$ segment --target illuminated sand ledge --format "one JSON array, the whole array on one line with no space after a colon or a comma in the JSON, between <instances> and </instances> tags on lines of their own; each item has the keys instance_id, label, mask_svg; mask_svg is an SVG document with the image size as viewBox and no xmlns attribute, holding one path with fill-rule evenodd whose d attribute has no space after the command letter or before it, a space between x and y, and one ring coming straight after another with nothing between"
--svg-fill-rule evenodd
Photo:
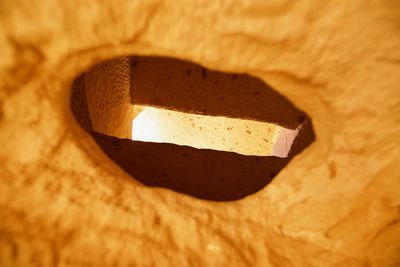
<instances>
[{"instance_id":1,"label":"illuminated sand ledge","mask_svg":"<svg viewBox=\"0 0 400 267\"><path fill-rule=\"evenodd\" d=\"M298 133L298 129L294 130L287 129L274 124L250 120L231 118L216 116L209 116L186 113L153 107L149 107L134 105L136 117L132 122L132 140L161 143L169 143L189 146L201 149L212 149L222 151L234 152L245 155L287 157L291 146Z\"/></svg>"}]
</instances>

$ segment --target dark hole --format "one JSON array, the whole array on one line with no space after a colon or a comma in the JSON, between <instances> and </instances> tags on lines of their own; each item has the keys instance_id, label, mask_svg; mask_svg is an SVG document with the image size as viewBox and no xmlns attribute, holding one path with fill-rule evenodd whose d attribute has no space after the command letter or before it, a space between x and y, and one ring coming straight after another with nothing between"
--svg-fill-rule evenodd
<instances>
[{"instance_id":1,"label":"dark hole","mask_svg":"<svg viewBox=\"0 0 400 267\"><path fill-rule=\"evenodd\" d=\"M289 101L259 79L245 74L232 74L213 71L193 63L170 58L133 56L119 58L100 63L76 79L73 84L71 99L71 108L79 124L91 134L105 153L118 165L135 179L148 186L162 187L203 199L221 201L237 200L254 193L265 187L291 159L314 141L315 137L310 119ZM142 105L182 111L187 113L247 119L273 123L291 129L300 129L286 158L270 156L250 156L231 152L197 148L173 144L136 141L130 139L132 119L135 115L132 105ZM254 135L248 130L248 139Z\"/></svg>"}]
</instances>

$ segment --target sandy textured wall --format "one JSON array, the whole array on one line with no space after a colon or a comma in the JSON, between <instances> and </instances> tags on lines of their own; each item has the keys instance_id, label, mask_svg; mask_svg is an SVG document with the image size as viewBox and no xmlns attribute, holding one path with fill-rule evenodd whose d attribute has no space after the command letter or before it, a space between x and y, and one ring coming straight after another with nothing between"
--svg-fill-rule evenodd
<instances>
[{"instance_id":1,"label":"sandy textured wall","mask_svg":"<svg viewBox=\"0 0 400 267\"><path fill-rule=\"evenodd\" d=\"M206 68L191 62L168 58L158 57L132 57L131 62L131 98L135 104L147 105L175 109L184 112L216 116L224 116L232 118L242 118L273 123L295 129L304 118L304 114L289 101L261 80L242 73L225 73Z\"/></svg>"},{"instance_id":2,"label":"sandy textured wall","mask_svg":"<svg viewBox=\"0 0 400 267\"><path fill-rule=\"evenodd\" d=\"M71 108L78 122L93 136L104 152L128 174L145 185L172 189L178 192L206 200L231 201L240 199L257 192L265 187L291 159L314 141L312 126L306 116L285 98L260 80L245 74L232 74L213 71L187 61L161 57L135 57L130 58L130 95L128 94L125 58L100 63L74 80L71 97ZM292 127L302 122L300 138L296 140L288 158L277 158L272 156L285 157L291 148L285 146L287 134L281 132L283 128L265 121ZM133 140L146 141L151 143L144 143L125 139L115 138L122 126L130 125L132 107L129 102L133 102L136 113L140 113L133 124ZM137 104L166 107L161 114L152 107L138 106ZM252 118L254 120L233 119L232 117ZM174 112L180 110L193 113L188 118L188 113ZM297 130L285 129L285 131L297 134ZM268 154L273 146L275 154ZM280 143L274 143L280 134ZM154 142L166 142L172 144L152 143ZM252 155L248 157L237 153ZM205 112L208 116L198 115ZM225 115L216 117L210 115ZM304 121L308 121L307 128ZM222 152L231 151L236 153Z\"/></svg>"},{"instance_id":3,"label":"sandy textured wall","mask_svg":"<svg viewBox=\"0 0 400 267\"><path fill-rule=\"evenodd\" d=\"M130 64L128 58L117 58L96 66L88 72L84 74L84 85L91 124L91 129L97 132L121 138L131 138L131 122L133 118L133 106L131 105L130 90Z\"/></svg>"},{"instance_id":4,"label":"sandy textured wall","mask_svg":"<svg viewBox=\"0 0 400 267\"><path fill-rule=\"evenodd\" d=\"M32 2L5 0L0 3L0 219L0 266L7 266L227 266L399 266L400 234L399 212L400 202L399 161L400 101L398 86L400 82L400 7L398 1L309 1L244 1L226 2L210 1L178 3L174 1L114 1L106 3L97 1ZM240 201L216 203L197 199L164 189L148 188L129 178L107 159L94 142L77 124L71 113L69 104L70 88L75 77L99 61L128 54L161 55L186 59L216 70L234 72L246 72L261 78L311 116L316 133L316 142L296 158L264 189Z\"/></svg>"}]
</instances>

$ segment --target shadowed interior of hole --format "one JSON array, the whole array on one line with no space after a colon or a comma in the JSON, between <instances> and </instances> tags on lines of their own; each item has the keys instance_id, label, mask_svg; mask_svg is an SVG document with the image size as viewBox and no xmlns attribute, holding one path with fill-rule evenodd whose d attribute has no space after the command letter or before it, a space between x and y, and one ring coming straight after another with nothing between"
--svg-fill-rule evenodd
<instances>
[{"instance_id":1,"label":"shadowed interior of hole","mask_svg":"<svg viewBox=\"0 0 400 267\"><path fill-rule=\"evenodd\" d=\"M162 187L203 199L221 201L237 200L258 191L267 185L290 160L313 142L315 138L310 119L285 98L259 79L245 74L232 74L209 70L197 64L171 58L134 56L118 58L100 63L75 79L73 85L71 99L71 108L79 124L91 134L105 153L118 165L135 179L148 186ZM265 156L264 154L241 154L222 149L216 150L206 146L201 148L191 147L178 142L167 143L132 140L132 122L141 112L135 112L135 107L149 107L175 112L182 112L210 118L218 118L272 124L271 129L282 129L274 140L267 140L275 143L270 145L271 151L274 146L277 151L286 145L288 152L286 157ZM228 127L222 123L220 127L227 127L226 131L219 134L219 139L213 136L211 130L206 138L221 143L230 133ZM250 133L247 138L238 134L237 143L256 139ZM297 132L292 145L289 132ZM159 122L162 127L172 122L165 123ZM219 130L216 123L215 133Z\"/></svg>"}]
</instances>

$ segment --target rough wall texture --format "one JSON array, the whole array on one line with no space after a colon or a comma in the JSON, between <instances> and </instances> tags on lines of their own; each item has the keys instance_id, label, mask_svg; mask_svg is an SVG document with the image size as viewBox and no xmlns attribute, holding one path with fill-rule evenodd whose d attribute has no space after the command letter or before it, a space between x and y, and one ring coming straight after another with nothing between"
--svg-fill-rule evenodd
<instances>
[{"instance_id":1,"label":"rough wall texture","mask_svg":"<svg viewBox=\"0 0 400 267\"><path fill-rule=\"evenodd\" d=\"M304 118L304 114L293 106L293 104L269 86L257 78L242 74L217 72L192 63L174 59L155 57L132 57L131 62L131 98L134 104L155 106L174 109L189 113L218 116L224 116L232 118L243 118L251 120L270 122L294 129L300 124L299 119Z\"/></svg>"},{"instance_id":2,"label":"rough wall texture","mask_svg":"<svg viewBox=\"0 0 400 267\"><path fill-rule=\"evenodd\" d=\"M133 110L130 97L130 66L128 58L124 57L108 61L96 66L84 75L84 80L85 88L84 92L87 100L87 105L89 113L91 128L97 132L122 138L131 138L131 121L133 117Z\"/></svg>"},{"instance_id":3,"label":"rough wall texture","mask_svg":"<svg viewBox=\"0 0 400 267\"><path fill-rule=\"evenodd\" d=\"M184 265L203 266L398 266L400 262L400 198L399 159L400 103L398 88L400 81L400 3L396 1L262 1L197 1L181 3L166 0L140 1L17 1L5 0L0 3L0 164L0 266L180 266ZM163 189L148 188L133 181L111 163L90 138L77 124L71 114L68 101L72 79L100 60L126 54L160 55L187 59L217 70L249 73L263 79L311 116L316 133L316 142L296 158L264 189L240 201L219 203L200 200Z\"/></svg>"},{"instance_id":4,"label":"rough wall texture","mask_svg":"<svg viewBox=\"0 0 400 267\"><path fill-rule=\"evenodd\" d=\"M288 164L292 158L311 144L315 139L311 124L304 113L294 107L288 100L258 79L242 74L231 74L213 71L186 61L160 57L130 57L130 83L126 74L129 69L126 57L100 63L76 79L73 83L71 101L71 109L77 120L94 138L106 155L122 168L127 173L145 185L172 189L178 192L206 200L225 201L238 200L261 190ZM292 127L301 124L299 138L294 141L293 149L289 149L299 130L286 129L265 121ZM132 138L120 136L132 125ZM135 109L135 120L132 124L132 113ZM237 117L253 119L238 121ZM154 105L163 108L161 113ZM133 105L137 103L152 107ZM192 113L175 112L181 110ZM206 112L207 116L199 115Z\"/></svg>"},{"instance_id":5,"label":"rough wall texture","mask_svg":"<svg viewBox=\"0 0 400 267\"><path fill-rule=\"evenodd\" d=\"M161 57L135 57L122 58L101 62L77 78L72 87L71 108L76 118L85 129L111 136L130 139L133 118L141 113L140 122L136 122L136 129L142 127L147 129L152 128L153 134L136 140L159 142L169 142L201 148L207 148L253 155L269 155L276 138L281 133L279 125L295 129L306 119L306 115L294 107L292 103L260 80L245 74L232 74L213 71L187 61ZM275 143L275 155L286 156L289 148ZM144 110L142 105L161 108L165 111L159 112L152 108ZM162 124L152 127L149 118ZM294 136L288 138L292 141L297 134L295 130L287 129L287 132L295 132ZM184 117L186 113L190 113L190 118ZM140 136L140 128L135 137ZM146 127L141 124L146 121Z\"/></svg>"},{"instance_id":6,"label":"rough wall texture","mask_svg":"<svg viewBox=\"0 0 400 267\"><path fill-rule=\"evenodd\" d=\"M287 158L252 156L247 156L236 153L206 149L199 149L167 143L158 143L134 141L93 133L94 137L105 153L127 173L145 185L168 188L178 192L202 199L220 201L231 201L240 199L252 194L264 188L288 162Z\"/></svg>"}]
</instances>

